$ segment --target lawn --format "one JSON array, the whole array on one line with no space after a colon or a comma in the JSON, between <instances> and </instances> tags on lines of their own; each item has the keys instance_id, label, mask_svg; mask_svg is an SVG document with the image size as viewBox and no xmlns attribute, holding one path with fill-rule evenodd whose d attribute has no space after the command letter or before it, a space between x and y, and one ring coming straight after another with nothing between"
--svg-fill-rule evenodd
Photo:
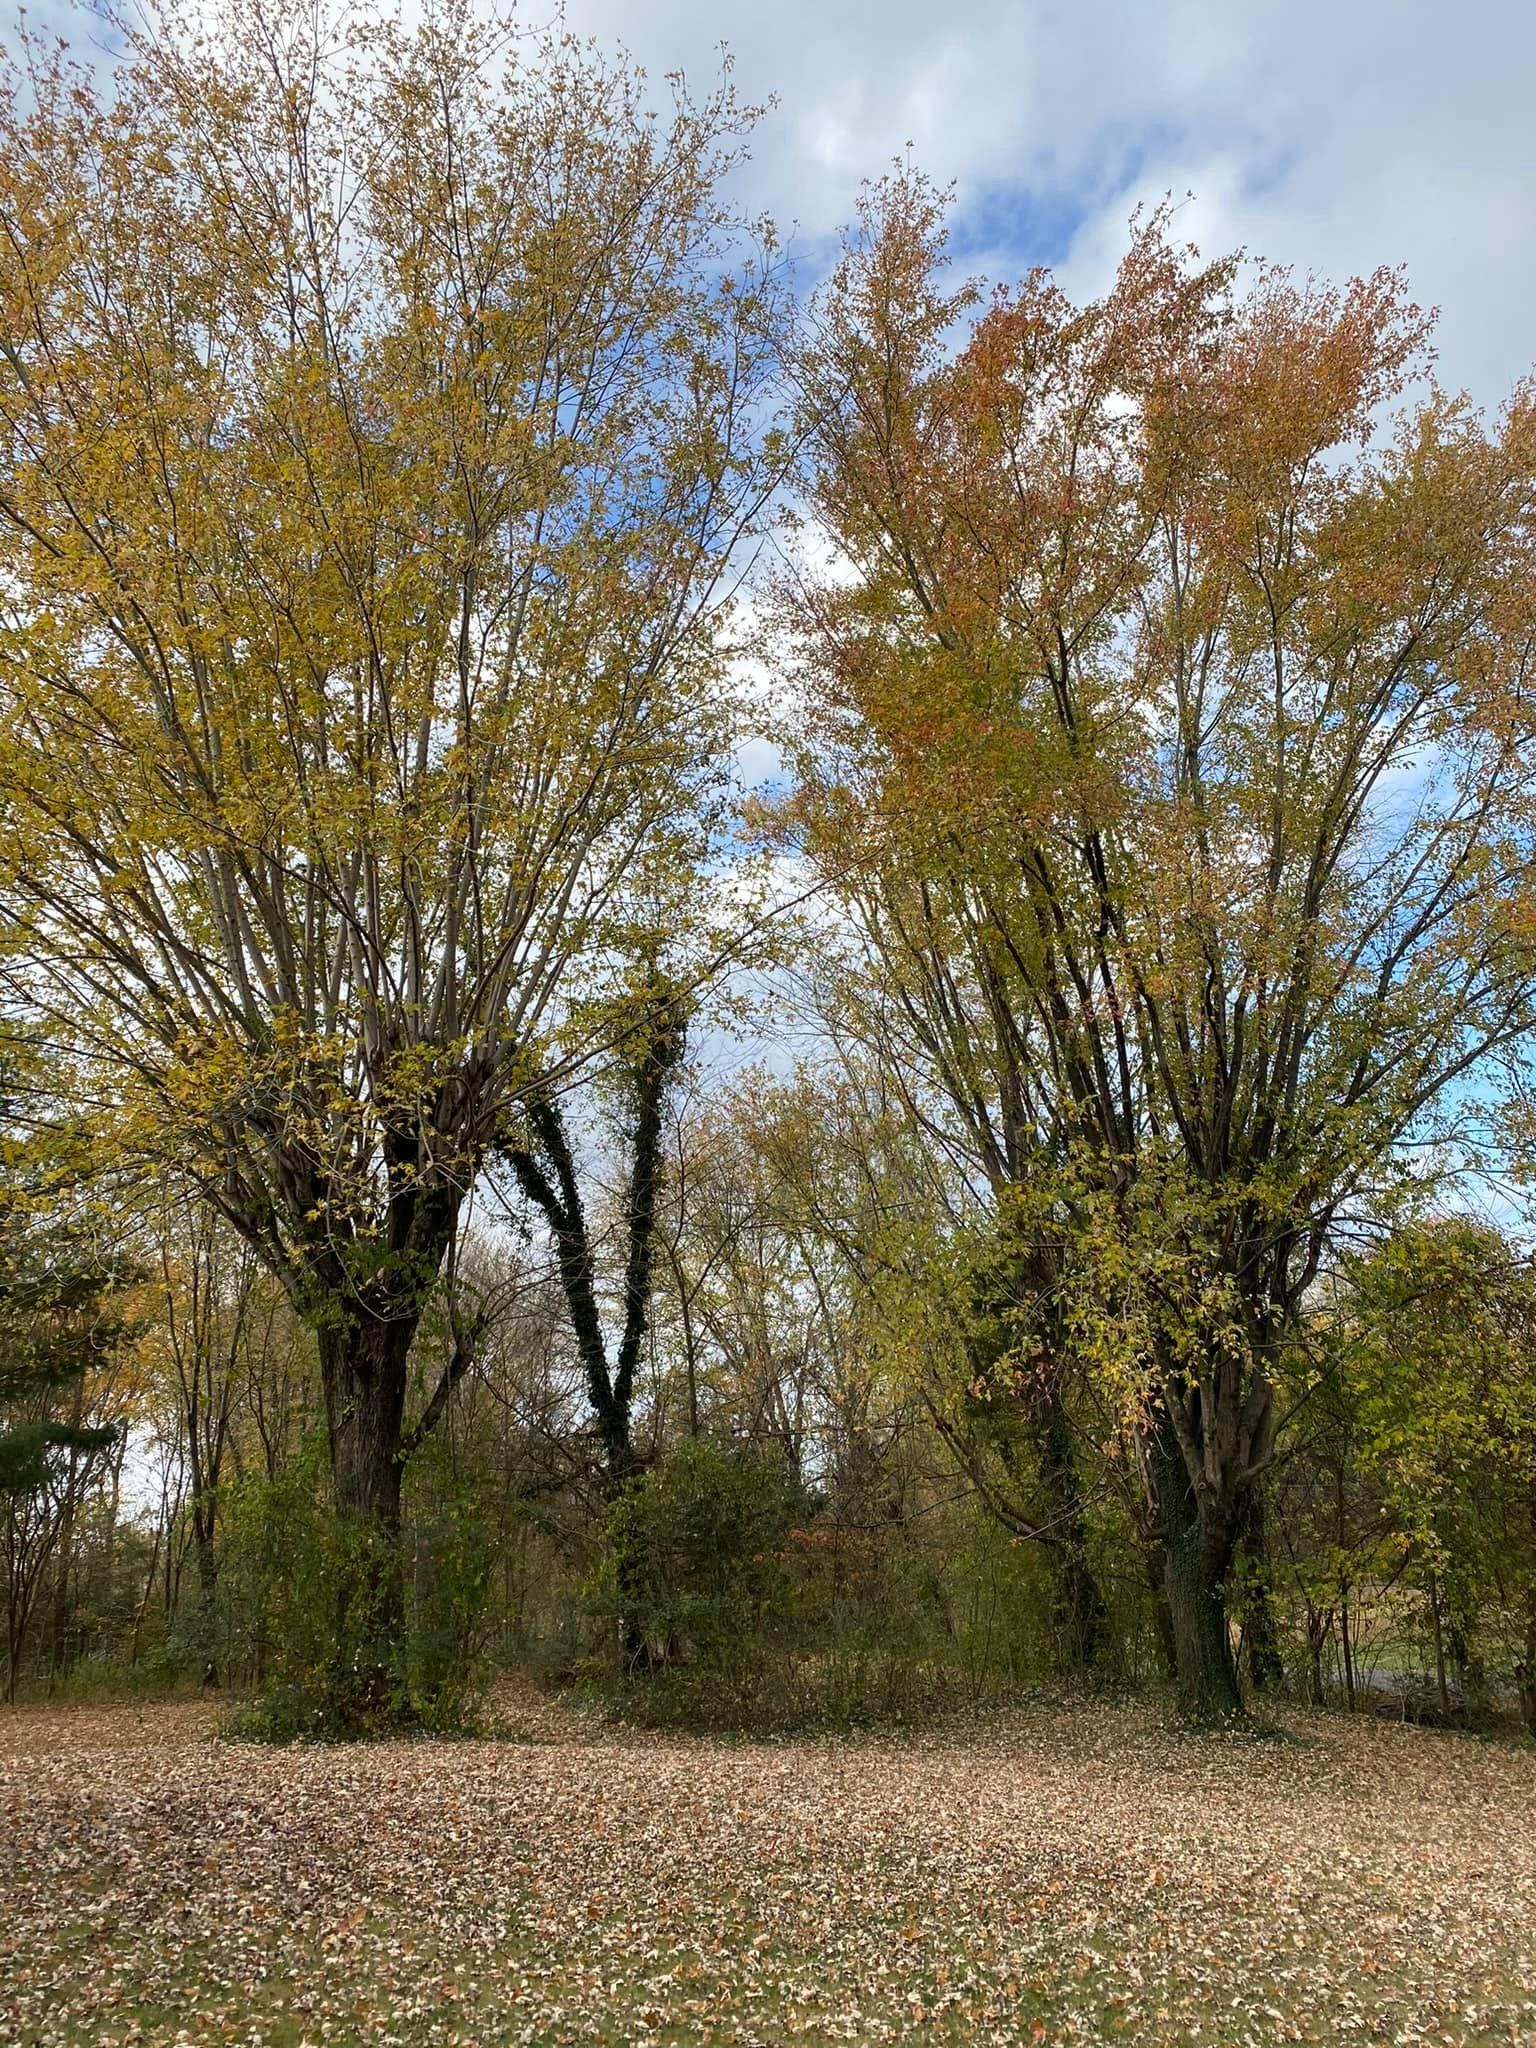
<instances>
[{"instance_id":1,"label":"lawn","mask_svg":"<svg viewBox=\"0 0 1536 2048\"><path fill-rule=\"evenodd\" d=\"M1528 2043L1536 2039L1536 1753L1377 1723L1288 1714L1285 1739L1257 1742L1175 1735L1144 1706L1055 1706L899 1738L744 1745L615 1731L560 1703L522 1706L517 1740L275 1750L217 1741L211 1709L182 1703L0 1713L0 2041L10 2044L364 2044L885 2042Z\"/></svg>"}]
</instances>

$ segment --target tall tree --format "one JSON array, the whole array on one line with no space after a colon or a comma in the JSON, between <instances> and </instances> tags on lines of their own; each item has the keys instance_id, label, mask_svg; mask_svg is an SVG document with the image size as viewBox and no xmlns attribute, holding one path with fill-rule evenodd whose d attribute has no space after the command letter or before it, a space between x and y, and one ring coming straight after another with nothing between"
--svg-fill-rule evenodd
<instances>
[{"instance_id":1,"label":"tall tree","mask_svg":"<svg viewBox=\"0 0 1536 2048\"><path fill-rule=\"evenodd\" d=\"M338 1509L389 1540L399 1521L409 1346L488 1143L548 1065L580 1059L570 1019L645 928L677 923L676 884L707 832L726 713L720 629L730 567L774 484L777 443L760 432L784 308L770 239L741 232L717 193L751 120L727 89L653 119L637 79L567 39L516 39L448 0L411 35L376 14L238 6L211 25L152 9L103 95L60 56L27 45L0 98L0 688L8 803L0 834L0 882L16 915L5 967L94 1079L99 1116L123 1146L187 1174L280 1277L317 1334Z\"/></svg>"},{"instance_id":2,"label":"tall tree","mask_svg":"<svg viewBox=\"0 0 1536 2048\"><path fill-rule=\"evenodd\" d=\"M1403 1225L1370 1257L1352 1264L1342 1304L1342 1376L1359 1444L1359 1466L1381 1486L1388 1523L1408 1547L1407 1578L1428 1601L1441 1709L1447 1708L1447 1663L1459 1680L1464 1708L1474 1716L1487 1709L1488 1652L1500 1652L1515 1675L1525 1727L1536 1732L1536 1286L1529 1255L1489 1227L1465 1218L1445 1217Z\"/></svg>"},{"instance_id":3,"label":"tall tree","mask_svg":"<svg viewBox=\"0 0 1536 2048\"><path fill-rule=\"evenodd\" d=\"M277 1283L264 1273L251 1249L206 1204L185 1202L167 1191L148 1220L156 1267L161 1347L173 1391L181 1453L186 1468L192 1547L200 1592L205 1602L213 1599L218 1569L216 1542L220 1486L236 1437L256 1339L271 1326L270 1304L263 1300L263 1286L275 1290Z\"/></svg>"},{"instance_id":4,"label":"tall tree","mask_svg":"<svg viewBox=\"0 0 1536 2048\"><path fill-rule=\"evenodd\" d=\"M1199 1716L1238 1711L1222 1588L1276 1429L1273 1371L1336 1214L1396 1172L1399 1147L1494 1054L1516 1055L1533 1021L1530 675L1536 648L1536 397L1522 388L1495 424L1432 389L1383 434L1377 420L1425 370L1426 326L1390 273L1335 291L1229 261L1203 266L1169 244L1161 218L1142 224L1108 296L1078 308L1041 272L994 300L951 351L975 295L945 288L943 207L918 179L901 175L876 192L828 294L803 374L816 445L810 504L837 570L789 593L809 694L799 816L810 853L839 883L869 965L842 985L942 1099L994 1187L1024 1191L1028 1234L1054 1276L1040 1297L1064 1344L1090 1360L1131 1423L1165 1564L1181 1695Z\"/></svg>"},{"instance_id":5,"label":"tall tree","mask_svg":"<svg viewBox=\"0 0 1536 2048\"><path fill-rule=\"evenodd\" d=\"M668 1097L686 1048L687 1012L683 999L653 976L641 983L634 999L639 1021L625 1035L617 1070L626 1157L621 1239L623 1272L617 1345L610 1349L603 1318L598 1248L589 1220L565 1107L557 1094L536 1093L528 1103L523 1127L503 1141L501 1151L521 1192L548 1229L599 1443L607 1489L616 1494L644 1468L632 1430L635 1381L650 1323L659 1200L664 1167L663 1122Z\"/></svg>"}]
</instances>

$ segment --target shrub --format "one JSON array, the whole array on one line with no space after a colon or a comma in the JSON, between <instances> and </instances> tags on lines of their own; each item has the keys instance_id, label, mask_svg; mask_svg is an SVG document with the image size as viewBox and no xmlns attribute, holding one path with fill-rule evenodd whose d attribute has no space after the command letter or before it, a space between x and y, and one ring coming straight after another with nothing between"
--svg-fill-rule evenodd
<instances>
[{"instance_id":1,"label":"shrub","mask_svg":"<svg viewBox=\"0 0 1536 2048\"><path fill-rule=\"evenodd\" d=\"M781 1550L797 1504L798 1489L782 1460L771 1452L727 1447L702 1439L688 1439L623 1493L609 1512L593 1590L593 1608L616 1619L624 1662L630 1671L654 1672L685 1665L729 1682L747 1676L786 1621L791 1585Z\"/></svg>"},{"instance_id":2,"label":"shrub","mask_svg":"<svg viewBox=\"0 0 1536 2048\"><path fill-rule=\"evenodd\" d=\"M394 1732L410 1725L440 1732L466 1724L484 1673L479 1626L489 1578L489 1554L483 1529L451 1486L440 1485L397 1544L370 1527L338 1518L329 1505L322 1444L316 1441L278 1478L241 1481L227 1495L226 1554L218 1585L211 1636L222 1670L257 1693L255 1703L234 1717L234 1733L274 1741ZM403 1589L406 1620L403 1636L383 1626L383 1617Z\"/></svg>"}]
</instances>

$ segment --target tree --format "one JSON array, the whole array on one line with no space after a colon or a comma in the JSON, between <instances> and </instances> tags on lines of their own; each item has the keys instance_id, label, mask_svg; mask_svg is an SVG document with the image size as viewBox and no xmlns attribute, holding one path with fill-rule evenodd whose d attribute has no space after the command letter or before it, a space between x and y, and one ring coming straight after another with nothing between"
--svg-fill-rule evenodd
<instances>
[{"instance_id":1,"label":"tree","mask_svg":"<svg viewBox=\"0 0 1536 2048\"><path fill-rule=\"evenodd\" d=\"M173 1408L176 1446L186 1479L192 1555L205 1619L209 1616L217 1585L220 1490L229 1464L239 1467L241 1429L250 1394L261 1392L262 1368L268 1363L293 1372L276 1330L283 1301L276 1280L264 1271L253 1250L206 1203L178 1200L172 1190L163 1190L146 1221L156 1267L160 1356ZM218 1676L212 1659L205 1659L207 1679ZM269 1343L276 1355L269 1361L258 1354Z\"/></svg>"},{"instance_id":2,"label":"tree","mask_svg":"<svg viewBox=\"0 0 1536 2048\"><path fill-rule=\"evenodd\" d=\"M131 1328L114 1296L124 1276L123 1262L107 1257L78 1227L57 1216L39 1218L32 1204L8 1189L0 1200L0 1410L6 1418L0 1432L0 1493L27 1493L46 1483L52 1451L90 1453L107 1447L117 1438L115 1429L89 1426L58 1412L61 1398L66 1411L74 1406L73 1395L87 1373L120 1346Z\"/></svg>"},{"instance_id":3,"label":"tree","mask_svg":"<svg viewBox=\"0 0 1536 2048\"><path fill-rule=\"evenodd\" d=\"M558 1095L538 1093L528 1102L525 1130L505 1141L501 1149L521 1192L548 1227L589 1402L601 1444L604 1476L610 1495L619 1493L644 1467L632 1435L635 1381L650 1321L658 1203L663 1171L662 1130L667 1093L678 1072L686 1047L687 1011L682 998L650 978L635 992L639 1024L624 1036L624 1056L619 1065L627 1157L623 1220L624 1271L619 1339L612 1355L603 1327L598 1252L590 1229L564 1107Z\"/></svg>"},{"instance_id":4,"label":"tree","mask_svg":"<svg viewBox=\"0 0 1536 2048\"><path fill-rule=\"evenodd\" d=\"M7 1698L14 1699L28 1630L50 1565L63 1574L74 1524L95 1469L119 1443L122 1429L109 1398L103 1411L103 1378L134 1331L121 1303L122 1262L105 1255L68 1216L42 1214L12 1186L0 1194L0 1538L6 1574Z\"/></svg>"},{"instance_id":5,"label":"tree","mask_svg":"<svg viewBox=\"0 0 1536 2048\"><path fill-rule=\"evenodd\" d=\"M0 1106L0 1533L6 1565L7 1697L14 1698L27 1632L47 1570L58 1556L61 1586L75 1519L96 1465L120 1443L122 1431L110 1400L102 1405L111 1366L136 1332L125 1306L125 1284L133 1277L128 1261L102 1244L78 1189L72 1147L47 1127L37 1107L46 1086L42 1063L22 1035L9 1033L0 1053L5 1099Z\"/></svg>"},{"instance_id":6,"label":"tree","mask_svg":"<svg viewBox=\"0 0 1536 2048\"><path fill-rule=\"evenodd\" d=\"M1369 1258L1354 1263L1343 1317L1349 1347L1344 1364L1363 1470L1382 1486L1397 1536L1409 1549L1410 1576L1428 1604L1441 1712L1448 1711L1447 1662L1455 1670L1465 1708L1475 1715L1487 1708L1487 1652L1503 1648L1514 1672L1527 1728L1536 1728L1536 1291L1528 1257L1493 1229L1467 1218L1445 1217L1404 1225Z\"/></svg>"},{"instance_id":7,"label":"tree","mask_svg":"<svg viewBox=\"0 0 1536 2048\"><path fill-rule=\"evenodd\" d=\"M1088 1361L1131 1428L1155 1524L1185 1706L1201 1718L1240 1711L1223 1594L1252 1490L1275 1445L1274 1371L1341 1206L1379 1193L1480 1064L1519 1056L1533 1020L1530 926L1536 396L1522 387L1494 425L1433 389L1381 434L1382 411L1425 375L1427 326L1388 272L1338 291L1174 249L1162 215L1142 224L1106 298L1077 308L1043 272L996 298L950 351L977 295L943 288L943 205L905 172L875 192L829 290L802 370L814 450L809 501L835 572L798 577L784 597L806 681L800 795L787 820L844 900L862 950L842 986L947 1116L992 1188L1025 1190L1030 1245L1053 1276L1036 1290L1060 1348Z\"/></svg>"},{"instance_id":8,"label":"tree","mask_svg":"<svg viewBox=\"0 0 1536 2048\"><path fill-rule=\"evenodd\" d=\"M716 193L751 120L728 89L653 120L638 80L568 39L515 40L450 0L411 35L372 14L238 8L211 27L163 10L133 30L106 98L59 55L27 45L0 104L0 694L6 731L0 877L15 918L5 970L77 1059L117 1145L192 1180L280 1278L317 1335L337 1508L390 1552L399 1522L409 1348L482 1159L511 1113L585 1056L572 1021L646 934L673 929L678 885L707 837L728 710L720 631L732 562L776 481L777 442L760 432L783 315L771 241L742 233Z\"/></svg>"}]
</instances>

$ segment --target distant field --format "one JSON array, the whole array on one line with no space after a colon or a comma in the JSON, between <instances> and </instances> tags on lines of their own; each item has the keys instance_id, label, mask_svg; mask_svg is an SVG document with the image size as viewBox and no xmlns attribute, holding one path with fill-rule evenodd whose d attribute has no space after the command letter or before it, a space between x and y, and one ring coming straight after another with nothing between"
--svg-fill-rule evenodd
<instances>
[{"instance_id":1,"label":"distant field","mask_svg":"<svg viewBox=\"0 0 1536 2048\"><path fill-rule=\"evenodd\" d=\"M1043 1710L908 1739L744 1745L613 1732L558 1706L529 1706L517 1741L278 1751L218 1743L203 1707L16 1709L0 1717L0 2041L11 2044L367 2044L888 2042L1521 2043L1536 2041L1536 1753L1346 1719L1290 1715L1291 1740L1256 1743L1171 1736L1142 1708Z\"/></svg>"}]
</instances>

